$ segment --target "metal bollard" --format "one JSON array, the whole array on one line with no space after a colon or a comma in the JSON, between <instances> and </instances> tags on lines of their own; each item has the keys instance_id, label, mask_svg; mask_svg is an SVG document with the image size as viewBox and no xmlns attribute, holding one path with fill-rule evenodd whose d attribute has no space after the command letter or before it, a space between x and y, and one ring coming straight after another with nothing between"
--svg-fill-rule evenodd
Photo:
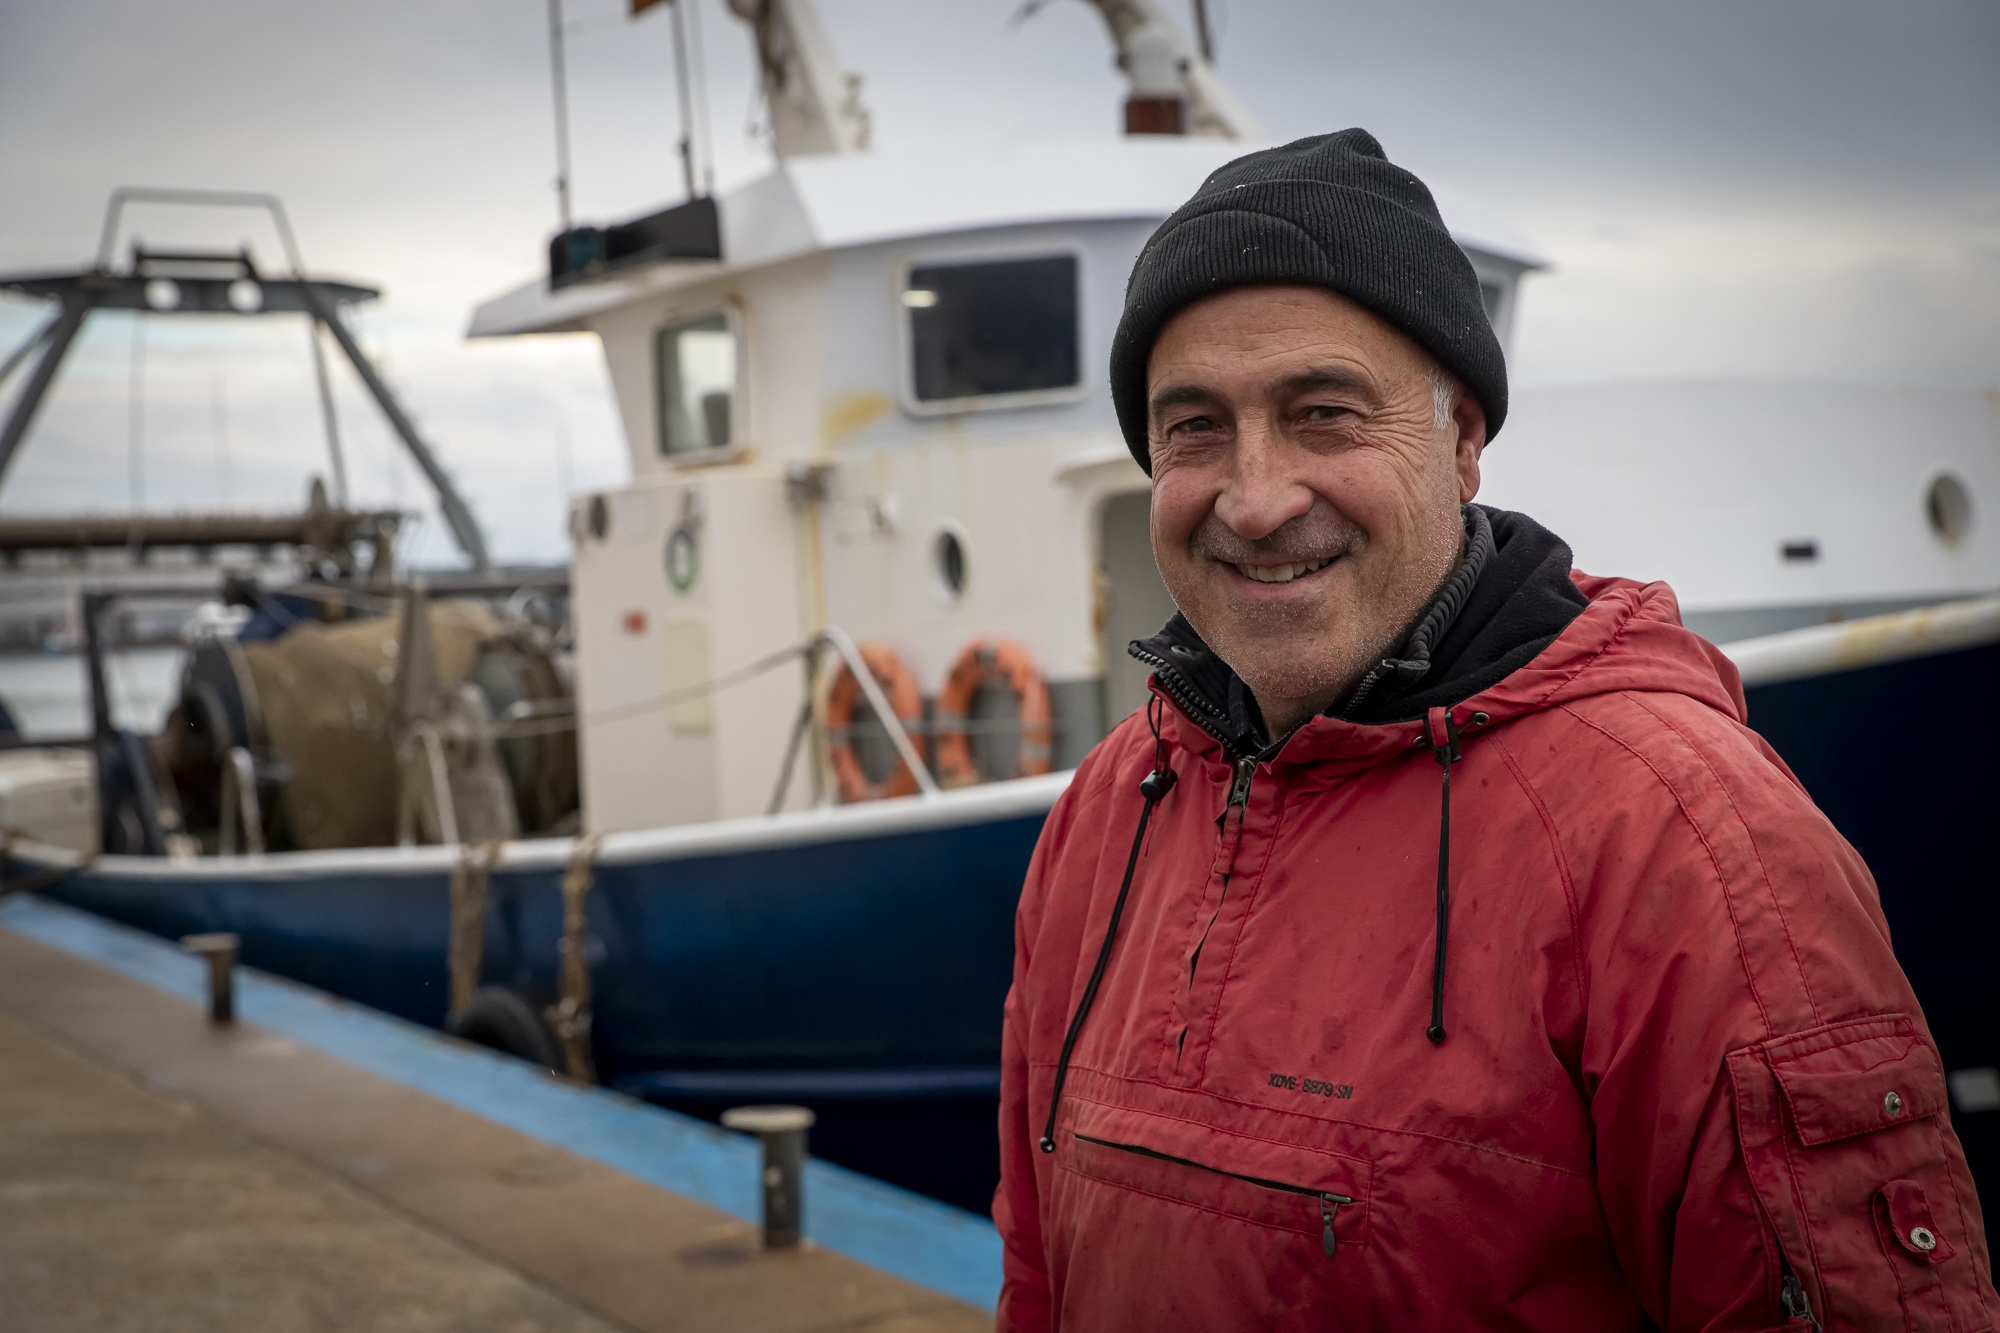
<instances>
[{"instance_id":1,"label":"metal bollard","mask_svg":"<svg viewBox=\"0 0 2000 1333\"><path fill-rule=\"evenodd\" d=\"M726 1128L757 1135L762 1145L762 1215L764 1246L768 1249L794 1248L799 1244L802 1230L802 1178L808 1130L816 1119L811 1109L796 1106L770 1105L737 1107L723 1112L722 1123Z\"/></svg>"},{"instance_id":2,"label":"metal bollard","mask_svg":"<svg viewBox=\"0 0 2000 1333\"><path fill-rule=\"evenodd\" d=\"M239 936L233 933L211 933L185 936L180 941L183 948L205 960L209 968L210 1019L213 1024L228 1024L234 1022L234 973L240 942Z\"/></svg>"}]
</instances>

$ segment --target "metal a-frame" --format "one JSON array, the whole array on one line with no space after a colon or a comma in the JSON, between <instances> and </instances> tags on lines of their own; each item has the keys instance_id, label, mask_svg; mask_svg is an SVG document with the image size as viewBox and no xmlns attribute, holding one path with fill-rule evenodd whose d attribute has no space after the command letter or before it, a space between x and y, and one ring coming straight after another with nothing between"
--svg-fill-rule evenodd
<instances>
[{"instance_id":1,"label":"metal a-frame","mask_svg":"<svg viewBox=\"0 0 2000 1333\"><path fill-rule=\"evenodd\" d=\"M318 331L323 328L333 339L435 491L443 515L459 548L478 571L491 567L484 537L477 521L434 454L345 325L340 308L379 296L379 290L351 283L306 277L282 202L273 195L222 191L121 188L111 196L95 265L80 271L0 275L0 289L58 303L48 320L0 364L0 386L39 348L41 354L0 430L0 486L85 319L95 310L248 315L303 313L313 322L316 352ZM234 252L147 251L135 243L127 270L113 272L112 253L123 208L129 201L264 208L273 216L291 268L289 277L273 278L258 271L247 248Z\"/></svg>"}]
</instances>

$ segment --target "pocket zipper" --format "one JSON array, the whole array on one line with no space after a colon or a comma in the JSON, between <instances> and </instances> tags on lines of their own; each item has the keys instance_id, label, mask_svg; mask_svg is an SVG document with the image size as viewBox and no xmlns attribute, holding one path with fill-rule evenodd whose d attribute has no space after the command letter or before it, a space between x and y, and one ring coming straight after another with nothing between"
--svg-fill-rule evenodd
<instances>
[{"instance_id":1,"label":"pocket zipper","mask_svg":"<svg viewBox=\"0 0 2000 1333\"><path fill-rule=\"evenodd\" d=\"M1780 1296L1781 1310L1788 1322L1803 1319L1806 1324L1817 1330L1822 1327L1812 1311L1802 1283L1792 1268L1781 1248L1779 1254L1781 1266L1781 1285Z\"/></svg>"},{"instance_id":2,"label":"pocket zipper","mask_svg":"<svg viewBox=\"0 0 2000 1333\"><path fill-rule=\"evenodd\" d=\"M1334 1256L1337 1244L1333 1226L1337 1208L1355 1202L1352 1196L1240 1174L1138 1146L1117 1143L1077 1133L1078 1140L1239 1180L1268 1189L1310 1197L1319 1201L1323 1226L1322 1245L1325 1255L1330 1259Z\"/></svg>"}]
</instances>

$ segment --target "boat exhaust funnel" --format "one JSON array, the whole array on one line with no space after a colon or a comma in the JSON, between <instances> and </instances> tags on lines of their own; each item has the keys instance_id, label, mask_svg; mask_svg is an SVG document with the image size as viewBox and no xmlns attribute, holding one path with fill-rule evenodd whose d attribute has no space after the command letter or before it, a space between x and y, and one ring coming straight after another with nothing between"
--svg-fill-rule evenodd
<instances>
[{"instance_id":1,"label":"boat exhaust funnel","mask_svg":"<svg viewBox=\"0 0 2000 1333\"><path fill-rule=\"evenodd\" d=\"M1174 37L1161 22L1149 22L1132 31L1118 57L1130 84L1130 92L1124 107L1124 130L1127 135L1186 135L1186 105L1182 93L1182 68L1184 58L1175 46Z\"/></svg>"},{"instance_id":2,"label":"boat exhaust funnel","mask_svg":"<svg viewBox=\"0 0 2000 1333\"><path fill-rule=\"evenodd\" d=\"M1127 135L1187 135L1245 140L1264 140L1266 132L1218 73L1207 50L1205 9L1196 11L1205 33L1202 50L1151 0L1089 0L1105 20L1117 52L1116 63L1128 81L1128 96L1124 109L1124 128ZM1024 13L1032 13L1048 0L1031 0Z\"/></svg>"}]
</instances>

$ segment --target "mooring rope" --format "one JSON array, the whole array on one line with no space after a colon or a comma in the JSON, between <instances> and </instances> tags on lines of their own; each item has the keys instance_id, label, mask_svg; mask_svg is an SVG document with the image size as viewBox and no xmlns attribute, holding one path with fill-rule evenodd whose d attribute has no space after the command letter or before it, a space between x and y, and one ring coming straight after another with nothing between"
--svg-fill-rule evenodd
<instances>
[{"instance_id":1,"label":"mooring rope","mask_svg":"<svg viewBox=\"0 0 2000 1333\"><path fill-rule=\"evenodd\" d=\"M545 1011L546 1018L562 1046L568 1075L581 1082L596 1082L591 1045L592 993L589 963L585 953L586 901L593 882L592 862L604 835L591 833L576 838L561 886L564 906L564 930L558 945L560 1001Z\"/></svg>"},{"instance_id":2,"label":"mooring rope","mask_svg":"<svg viewBox=\"0 0 2000 1333\"><path fill-rule=\"evenodd\" d=\"M451 925L448 949L451 1013L459 1013L469 1004L478 988L483 961L483 949L491 873L501 857L504 841L495 839L463 844L453 869L450 885Z\"/></svg>"}]
</instances>

